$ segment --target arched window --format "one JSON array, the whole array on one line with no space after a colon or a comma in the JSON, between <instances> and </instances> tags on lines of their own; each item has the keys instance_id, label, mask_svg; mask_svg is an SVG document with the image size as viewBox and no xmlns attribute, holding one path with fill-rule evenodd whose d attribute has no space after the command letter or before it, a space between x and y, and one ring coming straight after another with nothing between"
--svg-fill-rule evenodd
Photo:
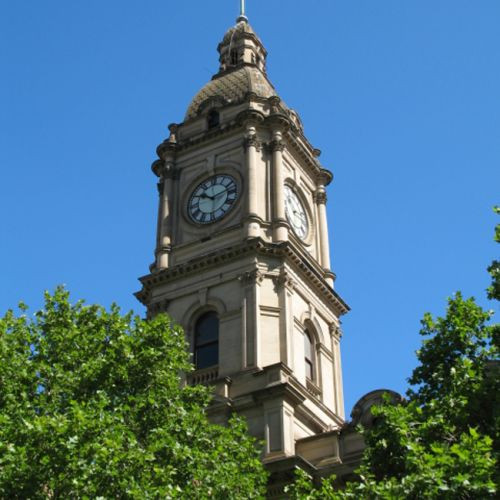
<instances>
[{"instance_id":1,"label":"arched window","mask_svg":"<svg viewBox=\"0 0 500 500\"><path fill-rule=\"evenodd\" d=\"M315 365L314 346L311 334L306 330L304 333L304 359L305 363L306 379L313 381L315 380Z\"/></svg>"},{"instance_id":2,"label":"arched window","mask_svg":"<svg viewBox=\"0 0 500 500\"><path fill-rule=\"evenodd\" d=\"M214 312L209 312L202 315L197 321L195 326L194 345L194 362L196 370L207 368L218 364L219 354L218 356L219 348L218 342L219 336L219 320L217 314Z\"/></svg>"},{"instance_id":3,"label":"arched window","mask_svg":"<svg viewBox=\"0 0 500 500\"><path fill-rule=\"evenodd\" d=\"M208 125L208 129L217 127L220 123L220 116L218 112L214 109L209 112L207 119Z\"/></svg>"}]
</instances>

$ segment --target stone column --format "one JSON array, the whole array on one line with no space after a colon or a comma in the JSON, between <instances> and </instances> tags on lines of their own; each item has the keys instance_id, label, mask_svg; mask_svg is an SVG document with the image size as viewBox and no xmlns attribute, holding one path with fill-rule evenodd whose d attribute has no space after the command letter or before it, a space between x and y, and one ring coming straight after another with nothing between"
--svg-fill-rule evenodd
<instances>
[{"instance_id":1,"label":"stone column","mask_svg":"<svg viewBox=\"0 0 500 500\"><path fill-rule=\"evenodd\" d=\"M169 139L158 147L159 160L153 164L153 170L160 179L158 184L159 198L158 223L157 230L156 267L159 270L165 269L169 267L169 260L172 247L173 220L174 216L172 212L173 206L174 187L173 184L175 176L176 140L176 134L177 126L173 123L169 128L171 133Z\"/></svg>"},{"instance_id":2,"label":"stone column","mask_svg":"<svg viewBox=\"0 0 500 500\"><path fill-rule=\"evenodd\" d=\"M160 197L160 208L159 237L157 253L157 265L158 269L165 269L169 267L169 259L171 251L172 237L172 209L173 187L173 175L175 166L173 161L166 161L162 170L161 179L159 183Z\"/></svg>"},{"instance_id":3,"label":"stone column","mask_svg":"<svg viewBox=\"0 0 500 500\"><path fill-rule=\"evenodd\" d=\"M317 209L319 225L319 235L320 247L319 252L321 264L326 273L325 280L333 287L334 282L333 275L330 269L331 264L330 259L330 254L328 228L326 207L327 197L325 188L322 184L315 193L315 201L317 205Z\"/></svg>"},{"instance_id":4,"label":"stone column","mask_svg":"<svg viewBox=\"0 0 500 500\"><path fill-rule=\"evenodd\" d=\"M335 405L337 414L343 419L345 419L342 372L340 346L340 341L342 334L341 329L333 324L330 328L330 332L332 337L332 345L334 377Z\"/></svg>"},{"instance_id":5,"label":"stone column","mask_svg":"<svg viewBox=\"0 0 500 500\"><path fill-rule=\"evenodd\" d=\"M273 131L273 138L271 143L272 159L272 170L274 193L272 197L273 201L273 242L282 242L288 240L288 225L286 220L285 211L284 188L283 157L283 153L285 145L282 139L282 132L279 128Z\"/></svg>"},{"instance_id":6,"label":"stone column","mask_svg":"<svg viewBox=\"0 0 500 500\"><path fill-rule=\"evenodd\" d=\"M247 126L244 143L246 151L246 168L247 174L246 178L247 186L247 201L246 212L245 235L250 238L260 236L260 218L258 215L258 193L257 178L258 174L257 169L257 154L261 146L258 140L255 127L251 122Z\"/></svg>"}]
</instances>

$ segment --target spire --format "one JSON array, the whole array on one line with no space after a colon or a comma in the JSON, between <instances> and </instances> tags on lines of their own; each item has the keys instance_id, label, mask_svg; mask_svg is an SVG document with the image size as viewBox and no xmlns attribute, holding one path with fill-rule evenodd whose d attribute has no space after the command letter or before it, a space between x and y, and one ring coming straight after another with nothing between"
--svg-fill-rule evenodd
<instances>
[{"instance_id":1,"label":"spire","mask_svg":"<svg viewBox=\"0 0 500 500\"><path fill-rule=\"evenodd\" d=\"M245 0L240 0L240 14L236 21L238 22L236 23L243 22L248 22L248 18L246 17L245 10Z\"/></svg>"}]
</instances>

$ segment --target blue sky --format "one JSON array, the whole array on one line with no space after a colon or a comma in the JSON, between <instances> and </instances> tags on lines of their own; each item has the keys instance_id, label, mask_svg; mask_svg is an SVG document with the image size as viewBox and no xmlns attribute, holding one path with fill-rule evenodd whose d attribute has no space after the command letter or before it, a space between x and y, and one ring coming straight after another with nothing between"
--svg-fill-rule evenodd
<instances>
[{"instance_id":1,"label":"blue sky","mask_svg":"<svg viewBox=\"0 0 500 500\"><path fill-rule=\"evenodd\" d=\"M309 140L322 151L322 163L334 171L335 181L329 188L329 218L333 269L338 276L336 288L353 309L344 319L343 365L347 415L358 398L372 389L384 387L404 392L419 343L419 321L425 311L442 314L447 296L460 289L489 308L484 292L489 280L485 268L498 252L491 238L496 220L490 207L500 203L500 1L489 0L247 0L249 18L268 50L268 73L282 98L301 115ZM116 301L124 308L144 312L131 294L140 288L136 278L147 273L153 254L157 196L154 176L150 172L156 145L166 137L168 123L181 121L191 98L218 69L216 46L238 13L238 0L201 1L61 0L0 0L0 312L24 299L33 309L41 305L43 291L64 282L76 298L106 304Z\"/></svg>"}]
</instances>

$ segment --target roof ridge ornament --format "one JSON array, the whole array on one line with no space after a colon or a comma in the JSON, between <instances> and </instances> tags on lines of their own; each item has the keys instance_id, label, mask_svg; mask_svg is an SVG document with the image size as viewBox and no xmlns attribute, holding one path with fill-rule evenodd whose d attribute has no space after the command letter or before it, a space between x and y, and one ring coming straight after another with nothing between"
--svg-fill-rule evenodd
<instances>
[{"instance_id":1,"label":"roof ridge ornament","mask_svg":"<svg viewBox=\"0 0 500 500\"><path fill-rule=\"evenodd\" d=\"M238 22L236 23L243 22L248 23L248 19L245 12L245 0L240 0L240 14L236 21Z\"/></svg>"}]
</instances>

